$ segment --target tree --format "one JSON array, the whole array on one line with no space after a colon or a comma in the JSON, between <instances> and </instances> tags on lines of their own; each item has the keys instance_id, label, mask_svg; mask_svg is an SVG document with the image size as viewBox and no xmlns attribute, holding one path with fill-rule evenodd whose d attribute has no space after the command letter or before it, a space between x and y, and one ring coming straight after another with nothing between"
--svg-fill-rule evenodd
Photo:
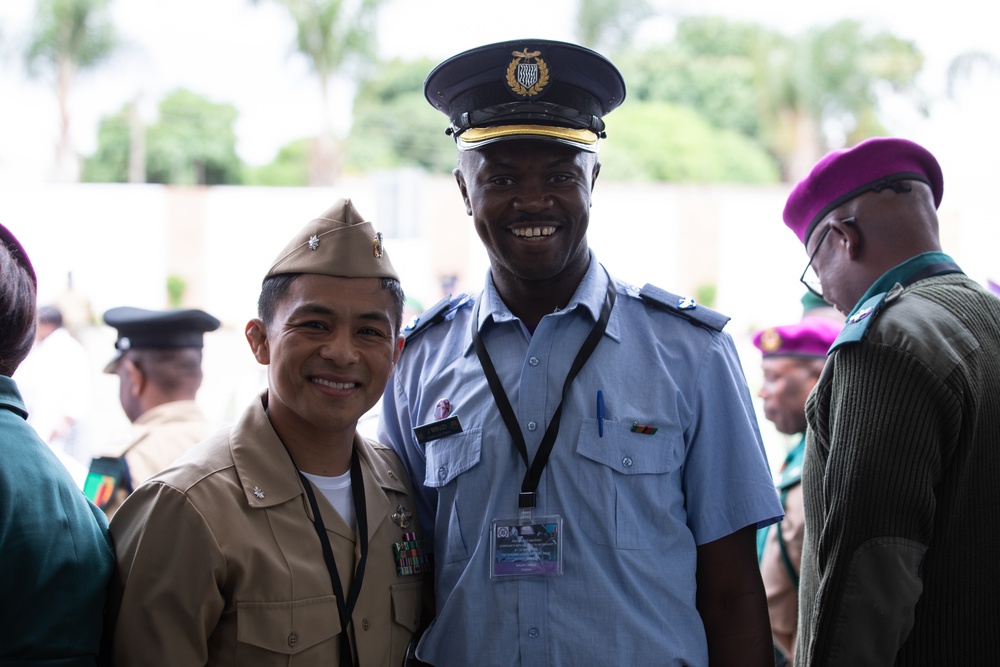
<instances>
[{"instance_id":1,"label":"tree","mask_svg":"<svg viewBox=\"0 0 1000 667\"><path fill-rule=\"evenodd\" d=\"M296 27L295 49L307 59L311 68L316 75L320 86L323 125L311 156L310 184L327 185L334 181L338 170L335 138L329 119L329 89L332 78L343 70L365 63L374 57L377 10L385 0L274 0L286 8ZM251 0L256 4L263 0Z\"/></svg>"},{"instance_id":2,"label":"tree","mask_svg":"<svg viewBox=\"0 0 1000 667\"><path fill-rule=\"evenodd\" d=\"M371 76L362 82L355 97L352 127L345 143L347 168L356 171L405 167L420 167L432 172L448 174L455 167L456 151L454 143L445 137L444 132L448 124L444 116L428 104L423 94L423 79L436 63L432 60L405 61L397 59L380 63Z\"/></svg>"},{"instance_id":3,"label":"tree","mask_svg":"<svg viewBox=\"0 0 1000 667\"><path fill-rule=\"evenodd\" d=\"M651 16L653 12L646 0L579 0L576 21L576 36L579 43L603 53L615 53L630 41L640 23Z\"/></svg>"},{"instance_id":4,"label":"tree","mask_svg":"<svg viewBox=\"0 0 1000 667\"><path fill-rule=\"evenodd\" d=\"M606 118L608 138L602 142L599 155L603 166L601 179L636 181L665 181L699 183L772 183L780 181L779 169L770 156L750 139L732 130L722 130L711 125L692 108L668 103L636 101L617 109Z\"/></svg>"},{"instance_id":5,"label":"tree","mask_svg":"<svg viewBox=\"0 0 1000 667\"><path fill-rule=\"evenodd\" d=\"M109 58L118 46L118 40L109 12L110 0L37 0L36 13L24 54L26 67L29 75L50 77L55 86L59 108L59 138L56 150L55 169L55 180L76 181L79 176L79 162L70 133L71 120L69 98L78 72L95 67Z\"/></svg>"},{"instance_id":6,"label":"tree","mask_svg":"<svg viewBox=\"0 0 1000 667\"><path fill-rule=\"evenodd\" d=\"M664 101L691 106L717 127L738 131L768 150L780 163L784 180L797 181L837 140L850 144L885 131L879 120L878 110L881 99L888 94L908 95L922 110L924 102L914 83L924 61L915 44L883 32L869 34L859 22L846 20L790 37L751 22L732 21L715 16L681 18L673 41L643 50L631 50L620 59L632 99Z\"/></svg>"},{"instance_id":7,"label":"tree","mask_svg":"<svg viewBox=\"0 0 1000 667\"><path fill-rule=\"evenodd\" d=\"M145 168L149 182L158 183L192 185L238 184L242 182L243 165L236 152L236 138L234 127L238 114L231 104L213 102L191 91L179 89L168 94L159 104L158 121L146 129ZM98 126L98 150L84 162L84 180L102 182L124 182L128 180L129 151L131 145L130 134L132 124L130 104L126 104L117 114L102 119Z\"/></svg>"}]
</instances>

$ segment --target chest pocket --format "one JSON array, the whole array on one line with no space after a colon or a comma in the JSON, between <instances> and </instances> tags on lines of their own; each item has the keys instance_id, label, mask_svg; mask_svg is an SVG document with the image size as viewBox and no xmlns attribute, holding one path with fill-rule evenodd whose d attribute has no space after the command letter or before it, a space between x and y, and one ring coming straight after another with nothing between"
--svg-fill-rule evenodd
<instances>
[{"instance_id":1,"label":"chest pocket","mask_svg":"<svg viewBox=\"0 0 1000 667\"><path fill-rule=\"evenodd\" d=\"M584 459L580 465L581 487L589 490L583 496L586 520L582 522L582 529L595 543L625 549L642 549L655 547L656 536L663 531L663 512L682 511L683 497L679 470L683 461L684 446L681 433L663 427L653 434L632 433L630 429L631 423L604 420L604 437L598 437L598 426L595 419L584 420L576 451Z\"/></svg>"},{"instance_id":2,"label":"chest pocket","mask_svg":"<svg viewBox=\"0 0 1000 667\"><path fill-rule=\"evenodd\" d=\"M424 486L437 489L438 497L435 552L447 562L461 561L470 557L484 528L489 522L486 516L489 496L489 476L486 466L481 465L482 449L482 428L477 428L429 442L425 450L426 464Z\"/></svg>"},{"instance_id":3,"label":"chest pocket","mask_svg":"<svg viewBox=\"0 0 1000 667\"><path fill-rule=\"evenodd\" d=\"M237 663L264 667L294 664L289 658L306 652L333 664L339 654L339 645L334 639L340 632L337 604L333 595L294 602L275 602L271 603L243 602L238 604L237 617Z\"/></svg>"}]
</instances>

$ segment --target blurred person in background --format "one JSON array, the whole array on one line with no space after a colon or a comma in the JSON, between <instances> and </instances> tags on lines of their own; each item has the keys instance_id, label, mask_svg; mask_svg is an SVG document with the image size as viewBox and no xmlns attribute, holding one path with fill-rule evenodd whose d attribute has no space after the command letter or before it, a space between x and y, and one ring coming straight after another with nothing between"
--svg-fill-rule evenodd
<instances>
[{"instance_id":1,"label":"blurred person in background","mask_svg":"<svg viewBox=\"0 0 1000 667\"><path fill-rule=\"evenodd\" d=\"M0 461L0 595L4 599L0 609L0 664L75 667L95 667L101 638L106 587L114 559L105 516L88 500L50 448L26 422L27 410L12 375L30 350L35 338L36 280L30 261L14 235L0 224Z\"/></svg>"},{"instance_id":2,"label":"blurred person in background","mask_svg":"<svg viewBox=\"0 0 1000 667\"><path fill-rule=\"evenodd\" d=\"M94 384L94 368L88 351L65 327L61 310L57 306L49 305L38 308L38 321L35 346L18 370L16 378L29 413L28 422L53 449L81 485L92 455L92 443L89 438L87 420L93 408Z\"/></svg>"},{"instance_id":3,"label":"blurred person in background","mask_svg":"<svg viewBox=\"0 0 1000 667\"><path fill-rule=\"evenodd\" d=\"M220 327L220 320L198 309L156 311L130 307L119 307L108 310L104 315L105 323L117 330L116 354L103 371L118 376L120 403L132 426L126 438L119 446L109 448L91 461L84 489L88 497L104 510L109 519L128 495L140 484L165 468L193 445L211 435L219 426L206 418L195 400L203 379L202 362L203 335Z\"/></svg>"},{"instance_id":4,"label":"blurred person in background","mask_svg":"<svg viewBox=\"0 0 1000 667\"><path fill-rule=\"evenodd\" d=\"M799 323L763 329L754 335L753 343L762 353L763 382L758 394L763 401L764 414L780 433L798 438L780 467L776 484L785 515L782 521L758 531L758 553L767 601L778 666L791 664L794 656L798 617L798 587L804 527L801 478L806 426L805 409L806 399L819 378L825 363L826 353L843 327L832 319L814 314L818 308L809 308Z\"/></svg>"}]
</instances>

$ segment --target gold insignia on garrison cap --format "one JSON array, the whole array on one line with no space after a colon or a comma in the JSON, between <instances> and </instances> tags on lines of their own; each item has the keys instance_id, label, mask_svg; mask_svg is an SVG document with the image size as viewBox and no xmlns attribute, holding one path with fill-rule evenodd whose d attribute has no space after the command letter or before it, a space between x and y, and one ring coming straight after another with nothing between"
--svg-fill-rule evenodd
<instances>
[{"instance_id":1,"label":"gold insignia on garrison cap","mask_svg":"<svg viewBox=\"0 0 1000 667\"><path fill-rule=\"evenodd\" d=\"M381 232L377 232L373 240L373 254L376 259L381 258L384 250L383 245L383 235Z\"/></svg>"}]
</instances>

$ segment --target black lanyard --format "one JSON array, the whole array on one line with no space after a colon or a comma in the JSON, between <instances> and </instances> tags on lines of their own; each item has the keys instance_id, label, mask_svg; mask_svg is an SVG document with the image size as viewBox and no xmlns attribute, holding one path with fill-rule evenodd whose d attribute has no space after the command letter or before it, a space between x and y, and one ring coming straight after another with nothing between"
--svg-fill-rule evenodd
<instances>
[{"instance_id":1,"label":"black lanyard","mask_svg":"<svg viewBox=\"0 0 1000 667\"><path fill-rule=\"evenodd\" d=\"M314 526L322 547L324 559L330 576L338 608L341 627L340 660L339 664L343 666L355 665L350 650L348 628L362 585L368 553L368 531L364 483L357 450L352 453L350 476L357 523L357 539L360 544L360 557L346 602L333 552L311 483L300 472L299 476L307 495L314 518Z\"/></svg>"},{"instance_id":2,"label":"black lanyard","mask_svg":"<svg viewBox=\"0 0 1000 667\"><path fill-rule=\"evenodd\" d=\"M550 421L533 462L529 462L526 444L515 414L478 330L480 304L482 299L477 300L472 320L472 334L477 353L500 413L516 447L527 468L519 496L519 508L523 510L534 509L536 505L536 492L542 473L550 455L559 430L562 406L571 384L596 347L604 333L616 298L615 284L609 277L606 299L599 317L587 337L573 362L564 383L561 400Z\"/></svg>"}]
</instances>

